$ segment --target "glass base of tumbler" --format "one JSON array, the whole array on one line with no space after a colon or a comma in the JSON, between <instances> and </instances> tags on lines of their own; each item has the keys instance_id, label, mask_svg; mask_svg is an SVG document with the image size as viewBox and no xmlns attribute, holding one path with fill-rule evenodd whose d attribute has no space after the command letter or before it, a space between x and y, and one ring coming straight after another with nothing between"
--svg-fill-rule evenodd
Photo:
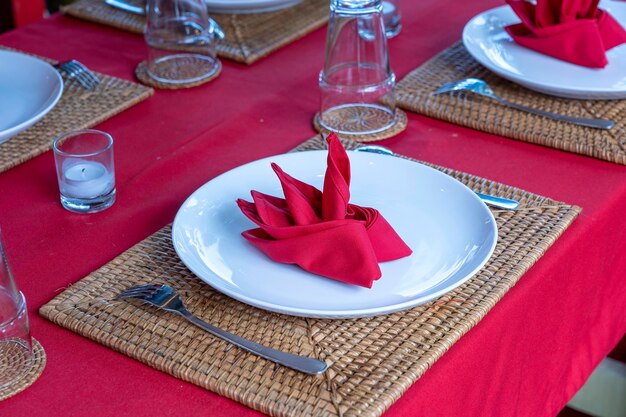
<instances>
[{"instance_id":1,"label":"glass base of tumbler","mask_svg":"<svg viewBox=\"0 0 626 417\"><path fill-rule=\"evenodd\" d=\"M356 134L363 135L381 132L391 127L395 121L395 112L391 109L387 107L371 104L356 103L338 106L327 109L320 114L320 124L327 130L342 134Z\"/></svg>"},{"instance_id":2,"label":"glass base of tumbler","mask_svg":"<svg viewBox=\"0 0 626 417\"><path fill-rule=\"evenodd\" d=\"M402 29L400 13L398 7L398 1L397 0L393 1L383 1L383 19L385 28L385 32L387 39L392 38L398 35Z\"/></svg>"},{"instance_id":3,"label":"glass base of tumbler","mask_svg":"<svg viewBox=\"0 0 626 417\"><path fill-rule=\"evenodd\" d=\"M196 54L173 54L156 59L148 64L148 75L155 80L164 84L181 84L198 82L214 76L220 67L217 60L211 56Z\"/></svg>"},{"instance_id":4,"label":"glass base of tumbler","mask_svg":"<svg viewBox=\"0 0 626 417\"><path fill-rule=\"evenodd\" d=\"M394 26L386 26L385 28L385 32L386 36L388 39L392 38L396 36L401 32L402 27L403 26L399 23Z\"/></svg>"},{"instance_id":5,"label":"glass base of tumbler","mask_svg":"<svg viewBox=\"0 0 626 417\"><path fill-rule=\"evenodd\" d=\"M116 197L116 191L114 188L111 192L105 195L89 199L77 198L61 195L60 200L63 207L69 211L77 213L94 213L102 211L110 207L114 204Z\"/></svg>"}]
</instances>

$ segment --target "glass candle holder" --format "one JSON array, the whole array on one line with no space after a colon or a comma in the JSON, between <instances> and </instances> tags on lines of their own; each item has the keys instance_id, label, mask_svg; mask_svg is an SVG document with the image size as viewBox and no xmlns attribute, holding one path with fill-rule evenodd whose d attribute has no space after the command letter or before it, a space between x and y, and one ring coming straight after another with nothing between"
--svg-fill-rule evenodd
<instances>
[{"instance_id":1,"label":"glass candle holder","mask_svg":"<svg viewBox=\"0 0 626 417\"><path fill-rule=\"evenodd\" d=\"M395 77L390 66L383 17L383 6L381 0L331 0L324 66L319 77L321 97L320 123L324 129L347 135L363 135L381 132L391 127L395 122L395 100L393 90L395 83Z\"/></svg>"},{"instance_id":2,"label":"glass candle holder","mask_svg":"<svg viewBox=\"0 0 626 417\"><path fill-rule=\"evenodd\" d=\"M11 273L0 235L0 390L6 389L19 382L30 370L34 362L26 302L23 294L19 291Z\"/></svg>"},{"instance_id":3,"label":"glass candle holder","mask_svg":"<svg viewBox=\"0 0 626 417\"><path fill-rule=\"evenodd\" d=\"M115 201L116 196L113 151L113 139L109 134L96 130L79 130L65 133L54 139L53 146L61 203L67 210L78 213L92 213L101 211L111 206Z\"/></svg>"}]
</instances>

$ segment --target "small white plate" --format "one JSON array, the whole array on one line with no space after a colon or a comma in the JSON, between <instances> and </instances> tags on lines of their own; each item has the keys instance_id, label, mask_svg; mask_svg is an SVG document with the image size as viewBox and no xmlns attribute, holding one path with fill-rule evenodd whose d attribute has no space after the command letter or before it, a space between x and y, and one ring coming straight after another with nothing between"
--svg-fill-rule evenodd
<instances>
[{"instance_id":1,"label":"small white plate","mask_svg":"<svg viewBox=\"0 0 626 417\"><path fill-rule=\"evenodd\" d=\"M245 14L266 12L275 11L294 6L302 2L304 0L205 0L209 12L229 14Z\"/></svg>"},{"instance_id":2,"label":"small white plate","mask_svg":"<svg viewBox=\"0 0 626 417\"><path fill-rule=\"evenodd\" d=\"M470 54L485 67L503 77L533 90L547 94L569 98L586 99L626 99L626 44L618 46L607 52L608 64L604 69L593 69L565 62L534 51L516 44L503 28L520 21L509 6L502 6L482 13L470 20L463 31L463 42ZM626 3L611 1L604 1L599 6L609 12L622 26L626 27Z\"/></svg>"},{"instance_id":3,"label":"small white plate","mask_svg":"<svg viewBox=\"0 0 626 417\"><path fill-rule=\"evenodd\" d=\"M31 126L45 116L57 103L63 93L63 81L60 75L51 65L37 58L20 53L0 50L0 144Z\"/></svg>"},{"instance_id":4,"label":"small white plate","mask_svg":"<svg viewBox=\"0 0 626 417\"><path fill-rule=\"evenodd\" d=\"M413 251L410 257L380 264L383 276L369 289L346 284L309 273L296 266L273 262L243 238L240 232L257 227L243 215L236 204L236 198L249 199L251 189L282 197L279 181L270 167L270 162L276 162L288 173L321 189L326 167L327 151L311 151L276 156L253 162L234 169L210 181L192 194L180 208L173 225L173 241L176 252L185 265L201 279L216 289L242 302L267 310L293 315L332 318L378 315L406 309L431 300L459 286L477 272L491 256L497 240L497 227L492 214L474 193L458 181L436 170L414 162L389 156L367 153L349 152L352 170L351 203L378 208Z\"/></svg>"}]
</instances>

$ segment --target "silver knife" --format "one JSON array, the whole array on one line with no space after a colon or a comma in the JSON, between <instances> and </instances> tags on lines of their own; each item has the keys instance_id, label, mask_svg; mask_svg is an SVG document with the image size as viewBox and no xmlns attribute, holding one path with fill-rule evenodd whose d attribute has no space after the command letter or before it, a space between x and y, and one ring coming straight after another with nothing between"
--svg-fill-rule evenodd
<instances>
[{"instance_id":1,"label":"silver knife","mask_svg":"<svg viewBox=\"0 0 626 417\"><path fill-rule=\"evenodd\" d=\"M145 8L130 4L120 0L105 0L105 3L110 6L133 14L142 15L146 16Z\"/></svg>"},{"instance_id":2,"label":"silver knife","mask_svg":"<svg viewBox=\"0 0 626 417\"><path fill-rule=\"evenodd\" d=\"M516 210L520 204L518 201L502 197L475 192L478 196L485 204L498 208L509 210ZM374 153L392 156L397 156L391 149L378 145L363 145L353 150L360 152L365 152Z\"/></svg>"},{"instance_id":3,"label":"silver knife","mask_svg":"<svg viewBox=\"0 0 626 417\"><path fill-rule=\"evenodd\" d=\"M105 0L105 3L111 7L133 14L144 16L146 15L145 8L128 3L122 0ZM214 34L217 39L225 39L225 33L218 23L210 17L208 19L210 26L210 32Z\"/></svg>"}]
</instances>

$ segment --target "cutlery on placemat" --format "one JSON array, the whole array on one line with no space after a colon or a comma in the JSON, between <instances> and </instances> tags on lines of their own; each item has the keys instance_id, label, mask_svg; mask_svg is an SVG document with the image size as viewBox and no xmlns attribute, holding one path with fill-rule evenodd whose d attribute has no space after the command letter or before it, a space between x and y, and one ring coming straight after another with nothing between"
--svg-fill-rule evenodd
<instances>
[{"instance_id":1,"label":"cutlery on placemat","mask_svg":"<svg viewBox=\"0 0 626 417\"><path fill-rule=\"evenodd\" d=\"M486 204L495 207L508 210L516 210L519 205L518 201L497 196L475 192L476 195ZM392 156L396 156L392 150L383 146L377 145L364 145L355 149L355 151L362 152L375 153Z\"/></svg>"},{"instance_id":2,"label":"cutlery on placemat","mask_svg":"<svg viewBox=\"0 0 626 417\"><path fill-rule=\"evenodd\" d=\"M495 94L486 82L480 79L474 78L465 79L449 83L442 86L431 94L436 95L445 93L458 91L469 92L495 100L501 104L512 108L548 118L581 126L609 130L616 124L612 120L600 119L580 118L548 112L525 106L509 101Z\"/></svg>"},{"instance_id":3,"label":"cutlery on placemat","mask_svg":"<svg viewBox=\"0 0 626 417\"><path fill-rule=\"evenodd\" d=\"M111 7L133 14L145 16L146 12L144 8L133 4L128 3L122 0L105 0L105 3ZM212 34L214 34L217 39L225 39L225 33L219 24L213 19L209 17L208 20L210 24L210 30Z\"/></svg>"},{"instance_id":4,"label":"cutlery on placemat","mask_svg":"<svg viewBox=\"0 0 626 417\"><path fill-rule=\"evenodd\" d=\"M315 375L325 372L329 366L325 363L316 359L276 350L245 339L209 324L200 319L187 310L179 294L172 288L166 285L156 284L145 284L126 289L115 298L119 300L137 299L163 310L178 314L202 329L247 351L274 362L304 373Z\"/></svg>"},{"instance_id":5,"label":"cutlery on placemat","mask_svg":"<svg viewBox=\"0 0 626 417\"><path fill-rule=\"evenodd\" d=\"M93 91L97 88L101 81L95 73L90 70L83 64L75 60L70 60L53 65L57 70L68 78L76 80L83 88Z\"/></svg>"}]
</instances>

